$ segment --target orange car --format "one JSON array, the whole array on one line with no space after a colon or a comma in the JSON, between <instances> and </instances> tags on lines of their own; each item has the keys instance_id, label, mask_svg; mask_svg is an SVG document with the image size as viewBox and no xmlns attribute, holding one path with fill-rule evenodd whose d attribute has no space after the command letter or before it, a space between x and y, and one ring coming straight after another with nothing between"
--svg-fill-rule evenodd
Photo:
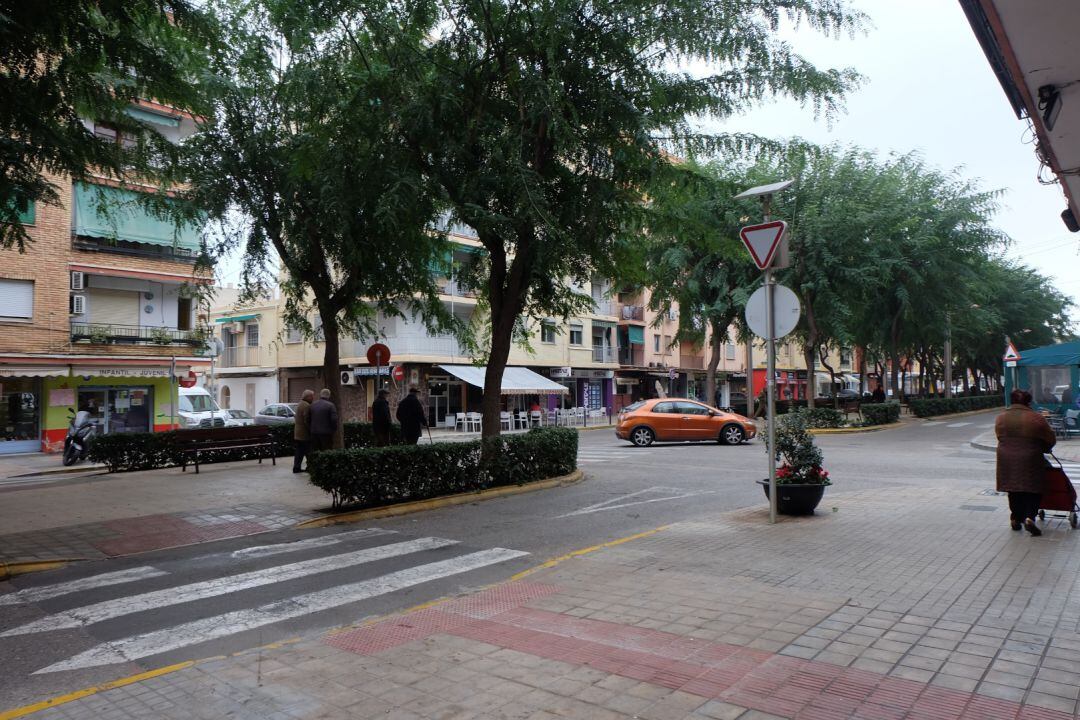
<instances>
[{"instance_id":1,"label":"orange car","mask_svg":"<svg viewBox=\"0 0 1080 720\"><path fill-rule=\"evenodd\" d=\"M724 412L696 401L676 398L661 398L636 402L624 408L619 414L616 435L619 439L627 440L640 447L646 447L656 441L716 441L731 445L736 445L755 436L757 431L755 422L741 415Z\"/></svg>"}]
</instances>

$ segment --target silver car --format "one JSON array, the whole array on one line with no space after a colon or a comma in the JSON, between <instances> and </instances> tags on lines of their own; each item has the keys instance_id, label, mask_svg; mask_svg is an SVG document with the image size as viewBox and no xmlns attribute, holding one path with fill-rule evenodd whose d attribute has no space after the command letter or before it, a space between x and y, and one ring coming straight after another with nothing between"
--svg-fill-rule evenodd
<instances>
[{"instance_id":1,"label":"silver car","mask_svg":"<svg viewBox=\"0 0 1080 720\"><path fill-rule=\"evenodd\" d=\"M226 426L230 427L249 426L254 424L254 418L247 411L236 409L229 409L225 411L229 414L230 419L226 421Z\"/></svg>"},{"instance_id":2,"label":"silver car","mask_svg":"<svg viewBox=\"0 0 1080 720\"><path fill-rule=\"evenodd\" d=\"M265 407L256 414L254 420L254 425L269 425L294 424L295 411L299 403L275 403Z\"/></svg>"}]
</instances>

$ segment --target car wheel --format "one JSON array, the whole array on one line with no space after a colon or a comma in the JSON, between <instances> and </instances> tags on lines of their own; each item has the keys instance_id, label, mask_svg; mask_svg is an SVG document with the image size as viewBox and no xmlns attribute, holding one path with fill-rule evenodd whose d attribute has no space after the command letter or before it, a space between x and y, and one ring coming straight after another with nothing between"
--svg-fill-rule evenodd
<instances>
[{"instance_id":1,"label":"car wheel","mask_svg":"<svg viewBox=\"0 0 1080 720\"><path fill-rule=\"evenodd\" d=\"M721 431L719 441L728 445L737 445L743 442L745 435L743 429L736 425L726 425Z\"/></svg>"},{"instance_id":2,"label":"car wheel","mask_svg":"<svg viewBox=\"0 0 1080 720\"><path fill-rule=\"evenodd\" d=\"M632 443L639 447L646 447L652 444L655 438L655 433L650 429L646 427L636 427L631 433L630 438Z\"/></svg>"}]
</instances>

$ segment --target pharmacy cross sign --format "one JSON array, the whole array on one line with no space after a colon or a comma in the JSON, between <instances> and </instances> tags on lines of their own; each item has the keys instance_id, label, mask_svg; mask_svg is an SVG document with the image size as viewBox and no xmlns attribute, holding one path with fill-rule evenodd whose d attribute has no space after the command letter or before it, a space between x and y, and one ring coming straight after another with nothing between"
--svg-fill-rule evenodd
<instances>
[{"instance_id":1,"label":"pharmacy cross sign","mask_svg":"<svg viewBox=\"0 0 1080 720\"><path fill-rule=\"evenodd\" d=\"M757 267L763 270L771 265L782 238L787 228L786 221L774 221L745 227L740 230L740 237L750 253Z\"/></svg>"}]
</instances>

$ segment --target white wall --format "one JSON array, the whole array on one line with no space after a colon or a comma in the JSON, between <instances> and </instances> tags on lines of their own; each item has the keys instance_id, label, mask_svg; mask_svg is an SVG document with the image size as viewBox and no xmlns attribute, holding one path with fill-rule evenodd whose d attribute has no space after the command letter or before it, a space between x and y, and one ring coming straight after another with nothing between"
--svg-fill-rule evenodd
<instances>
[{"instance_id":1,"label":"white wall","mask_svg":"<svg viewBox=\"0 0 1080 720\"><path fill-rule=\"evenodd\" d=\"M166 283L127 278L87 275L87 304L86 313L80 320L84 322L93 323L93 290L97 288L115 290L122 290L140 293L152 293L154 298L139 297L139 325L143 327L159 327L176 328L178 324L177 311L181 285L176 283ZM144 311L147 306L153 306L153 312L149 313Z\"/></svg>"},{"instance_id":2,"label":"white wall","mask_svg":"<svg viewBox=\"0 0 1080 720\"><path fill-rule=\"evenodd\" d=\"M216 379L216 387L217 391L215 399L223 406L221 392L222 387L228 387L231 394L230 408L246 410L253 415L268 404L278 402L278 381L276 377L226 377L218 375ZM253 402L249 404L246 387L250 384L255 386L255 396Z\"/></svg>"}]
</instances>

